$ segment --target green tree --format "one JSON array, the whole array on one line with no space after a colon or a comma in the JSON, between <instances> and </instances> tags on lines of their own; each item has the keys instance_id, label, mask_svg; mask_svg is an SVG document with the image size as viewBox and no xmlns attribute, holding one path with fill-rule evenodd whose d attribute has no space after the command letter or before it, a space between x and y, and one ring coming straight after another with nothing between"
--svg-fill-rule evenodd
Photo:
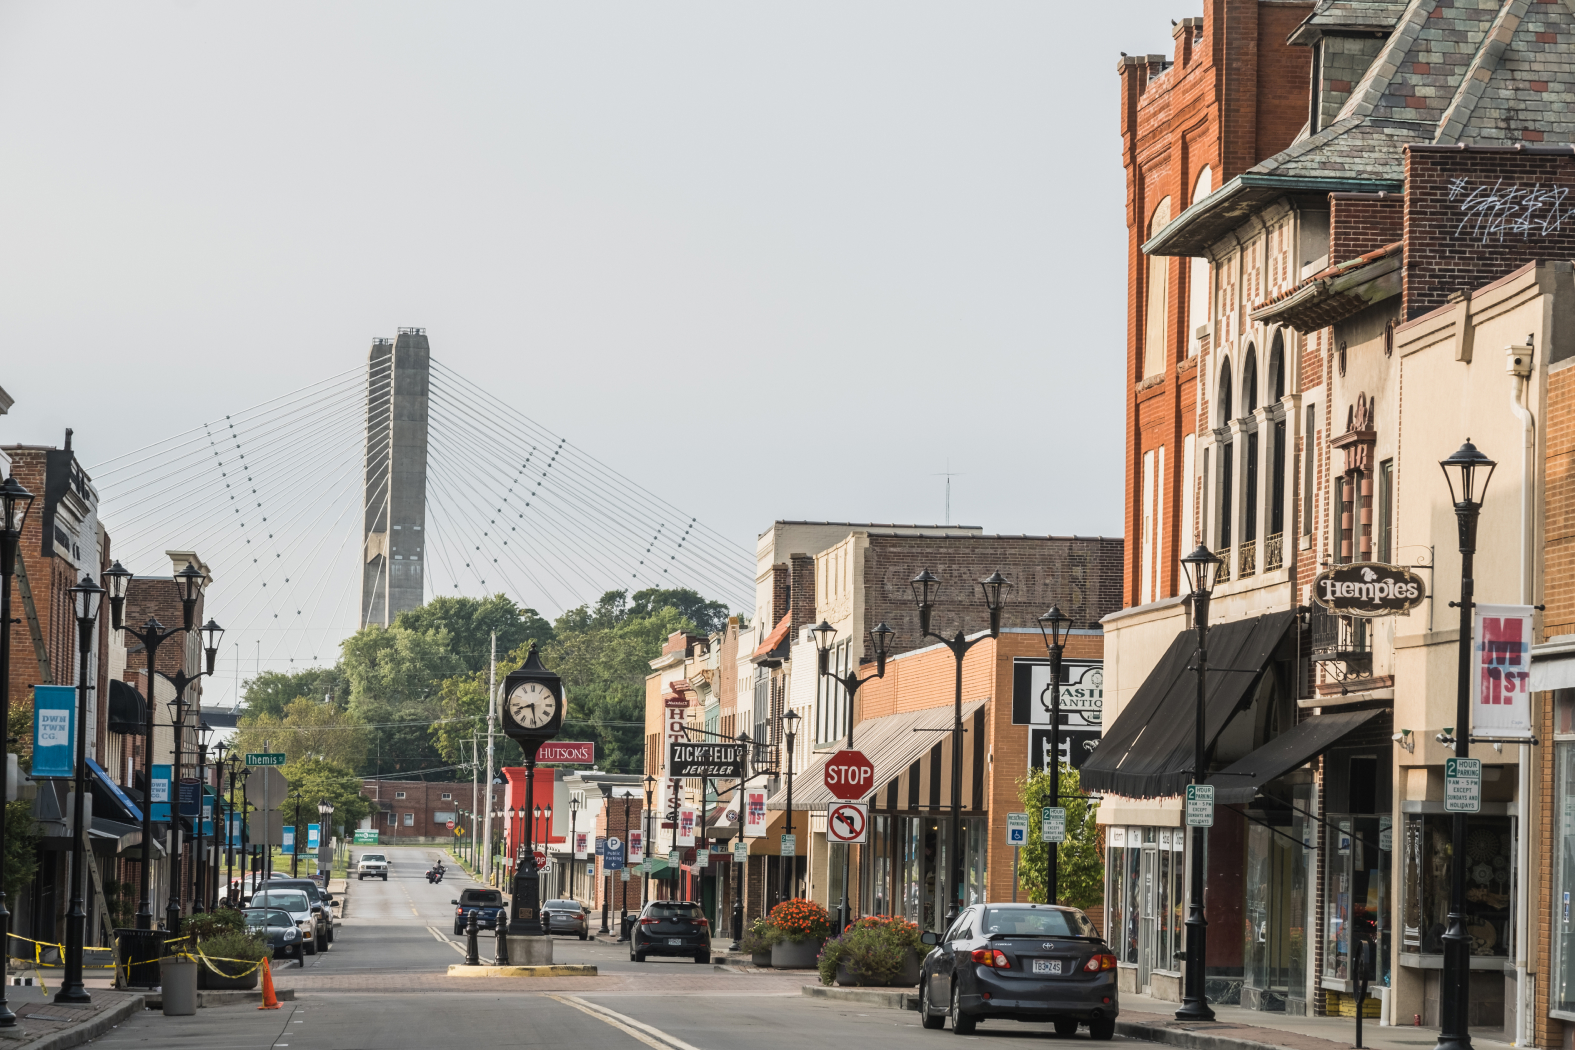
<instances>
[{"instance_id":1,"label":"green tree","mask_svg":"<svg viewBox=\"0 0 1576 1050\"><path fill-rule=\"evenodd\" d=\"M431 740L430 728L443 715L438 700L442 680L466 670L464 662L452 652L450 634L443 628L419 631L396 626L388 628L376 626L363 629L342 642L340 665L350 684L350 711L358 723L370 729L369 752L360 769L365 773L415 772L443 765L442 757Z\"/></svg>"},{"instance_id":2,"label":"green tree","mask_svg":"<svg viewBox=\"0 0 1576 1050\"><path fill-rule=\"evenodd\" d=\"M346 769L359 769L364 762L368 748L369 731L358 724L355 715L337 706L306 697L291 701L280 716L264 713L244 715L239 722L234 749L242 753L272 749L285 753L287 763L311 756Z\"/></svg>"},{"instance_id":3,"label":"green tree","mask_svg":"<svg viewBox=\"0 0 1576 1050\"><path fill-rule=\"evenodd\" d=\"M320 799L326 799L334 805L334 812L329 822L332 828L352 829L371 812L371 802L361 794L362 778L352 769L313 757L303 757L288 763L281 769L290 788L288 798L280 807L287 822L298 820L303 826L319 821L317 805ZM295 813L295 794L299 789L301 813Z\"/></svg>"},{"instance_id":4,"label":"green tree","mask_svg":"<svg viewBox=\"0 0 1576 1050\"><path fill-rule=\"evenodd\" d=\"M1060 844L1058 855L1058 903L1089 910L1103 902L1104 870L1103 838L1096 822L1095 807L1084 793L1076 770L1064 765L1060 770L1059 801L1066 810L1066 840ZM1035 769L1019 781L1021 803L1030 816L1031 832L1029 844L1023 848L1020 858L1020 879L1029 892L1031 901L1044 903L1046 899L1046 868L1048 848L1033 831L1042 807L1050 805L1051 773Z\"/></svg>"},{"instance_id":5,"label":"green tree","mask_svg":"<svg viewBox=\"0 0 1576 1050\"><path fill-rule=\"evenodd\" d=\"M689 620L700 633L708 634L723 630L729 614L725 604L705 599L695 591L686 588L670 589L652 589L638 591L630 597L628 617L634 619L649 618L664 608L672 608Z\"/></svg>"},{"instance_id":6,"label":"green tree","mask_svg":"<svg viewBox=\"0 0 1576 1050\"><path fill-rule=\"evenodd\" d=\"M311 668L295 673L268 671L245 681L243 687L243 698L246 712L251 715L268 714L279 718L290 703L304 697L320 702L329 696L337 707L345 708L349 697L348 682L337 664L328 668Z\"/></svg>"},{"instance_id":7,"label":"green tree","mask_svg":"<svg viewBox=\"0 0 1576 1050\"><path fill-rule=\"evenodd\" d=\"M38 845L40 837L32 812L32 803L28 800L20 799L6 804L6 820L7 834L5 855L3 859L3 880L8 898L14 902L22 899L38 867Z\"/></svg>"},{"instance_id":8,"label":"green tree","mask_svg":"<svg viewBox=\"0 0 1576 1050\"><path fill-rule=\"evenodd\" d=\"M467 670L486 670L490 655L491 635L496 631L498 655L503 656L533 640L543 644L553 636L553 626L533 609L520 607L501 593L484 599L465 597L438 597L417 608L398 614L394 627L423 634L439 631L448 633L450 651Z\"/></svg>"}]
</instances>

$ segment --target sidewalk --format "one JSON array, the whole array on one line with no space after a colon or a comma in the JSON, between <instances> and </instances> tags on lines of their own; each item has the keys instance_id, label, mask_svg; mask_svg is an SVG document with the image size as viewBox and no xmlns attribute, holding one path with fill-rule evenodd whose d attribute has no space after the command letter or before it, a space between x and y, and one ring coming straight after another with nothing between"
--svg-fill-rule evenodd
<instances>
[{"instance_id":1,"label":"sidewalk","mask_svg":"<svg viewBox=\"0 0 1576 1050\"><path fill-rule=\"evenodd\" d=\"M19 1016L16 1028L0 1031L0 1048L7 1050L62 1050L88 1042L144 1009L144 995L105 988L91 988L92 1003L80 1006L55 1005L50 999L59 986L51 979L47 994L41 986L15 986L6 988L9 1007Z\"/></svg>"},{"instance_id":2,"label":"sidewalk","mask_svg":"<svg viewBox=\"0 0 1576 1050\"><path fill-rule=\"evenodd\" d=\"M1296 1050L1329 1050L1354 1047L1355 1018L1293 1016L1213 1003L1216 1021L1211 1023L1178 1022L1174 1016L1178 1004L1128 992L1122 996L1118 1031L1125 1035L1201 1050L1255 1050L1262 1047L1281 1047ZM1381 1026L1376 1019L1364 1019L1363 1046L1375 1050L1415 1050L1436 1045L1438 1029L1412 1026ZM1511 1044L1503 1041L1503 1032L1498 1029L1472 1029L1472 1044L1491 1050L1509 1050Z\"/></svg>"}]
</instances>

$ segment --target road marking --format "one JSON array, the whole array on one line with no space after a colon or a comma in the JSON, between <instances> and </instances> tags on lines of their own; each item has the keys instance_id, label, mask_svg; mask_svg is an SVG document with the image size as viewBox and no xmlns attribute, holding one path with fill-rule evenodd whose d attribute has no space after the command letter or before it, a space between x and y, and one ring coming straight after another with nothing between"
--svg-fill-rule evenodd
<instances>
[{"instance_id":1,"label":"road marking","mask_svg":"<svg viewBox=\"0 0 1576 1050\"><path fill-rule=\"evenodd\" d=\"M451 947L463 956L467 953L466 949L444 935L434 927L428 926L427 928L439 942Z\"/></svg>"},{"instance_id":2,"label":"road marking","mask_svg":"<svg viewBox=\"0 0 1576 1050\"><path fill-rule=\"evenodd\" d=\"M547 997L580 1010L626 1033L657 1050L698 1050L693 1045L628 1016L575 996L548 994Z\"/></svg>"}]
</instances>

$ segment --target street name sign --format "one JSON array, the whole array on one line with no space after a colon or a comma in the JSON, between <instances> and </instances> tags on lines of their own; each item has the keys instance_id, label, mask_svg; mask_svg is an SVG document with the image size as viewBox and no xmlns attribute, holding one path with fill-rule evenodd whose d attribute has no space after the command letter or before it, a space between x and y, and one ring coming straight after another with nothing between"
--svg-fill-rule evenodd
<instances>
[{"instance_id":1,"label":"street name sign","mask_svg":"<svg viewBox=\"0 0 1576 1050\"><path fill-rule=\"evenodd\" d=\"M834 797L847 801L855 801L868 797L874 789L875 768L862 752L851 749L844 749L833 755L824 765L824 784Z\"/></svg>"},{"instance_id":2,"label":"street name sign","mask_svg":"<svg viewBox=\"0 0 1576 1050\"><path fill-rule=\"evenodd\" d=\"M790 834L783 834L781 837L781 846L780 855L784 857L792 857L796 856L796 835Z\"/></svg>"},{"instance_id":3,"label":"street name sign","mask_svg":"<svg viewBox=\"0 0 1576 1050\"><path fill-rule=\"evenodd\" d=\"M1185 810L1185 822L1187 827L1213 827L1214 821L1215 788L1211 785L1190 784L1186 787Z\"/></svg>"},{"instance_id":4,"label":"street name sign","mask_svg":"<svg viewBox=\"0 0 1576 1050\"><path fill-rule=\"evenodd\" d=\"M1447 758L1446 763L1446 778L1444 807L1447 812L1478 813L1481 807L1481 760L1466 758Z\"/></svg>"},{"instance_id":5,"label":"street name sign","mask_svg":"<svg viewBox=\"0 0 1576 1050\"><path fill-rule=\"evenodd\" d=\"M261 767L282 766L286 764L286 755L282 753L247 753L245 764L251 767Z\"/></svg>"},{"instance_id":6,"label":"street name sign","mask_svg":"<svg viewBox=\"0 0 1576 1050\"><path fill-rule=\"evenodd\" d=\"M827 837L829 843L860 844L866 842L868 825L867 808L862 802L840 802L828 806L827 815Z\"/></svg>"},{"instance_id":7,"label":"street name sign","mask_svg":"<svg viewBox=\"0 0 1576 1050\"><path fill-rule=\"evenodd\" d=\"M1062 807L1043 807L1042 812L1041 841L1048 843L1060 843L1066 840L1066 809Z\"/></svg>"},{"instance_id":8,"label":"street name sign","mask_svg":"<svg viewBox=\"0 0 1576 1050\"><path fill-rule=\"evenodd\" d=\"M1027 845L1028 840L1028 832L1029 822L1027 813L1008 813L1006 820L1006 841L1008 845L1017 846Z\"/></svg>"}]
</instances>

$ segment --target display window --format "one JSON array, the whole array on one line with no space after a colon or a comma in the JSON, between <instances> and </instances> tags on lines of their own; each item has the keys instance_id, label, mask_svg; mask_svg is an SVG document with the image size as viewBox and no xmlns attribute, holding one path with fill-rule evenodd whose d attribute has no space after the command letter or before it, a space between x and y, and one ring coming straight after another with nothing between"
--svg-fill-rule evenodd
<instances>
[{"instance_id":1,"label":"display window","mask_svg":"<svg viewBox=\"0 0 1576 1050\"><path fill-rule=\"evenodd\" d=\"M1470 938L1470 955L1477 957L1509 957L1514 911L1514 824L1510 816L1467 816L1467 884L1464 903L1465 926ZM1444 814L1407 814L1406 818L1404 894L1402 903L1403 953L1442 955L1450 908L1450 871L1453 855L1452 816Z\"/></svg>"},{"instance_id":2,"label":"display window","mask_svg":"<svg viewBox=\"0 0 1576 1050\"><path fill-rule=\"evenodd\" d=\"M1331 814L1326 836L1324 977L1356 980L1356 962L1362 941L1376 942L1374 985L1389 985L1391 932L1389 926L1393 832L1391 816Z\"/></svg>"},{"instance_id":3,"label":"display window","mask_svg":"<svg viewBox=\"0 0 1576 1050\"><path fill-rule=\"evenodd\" d=\"M1549 1008L1551 1016L1576 1021L1576 918L1573 914L1573 895L1576 891L1576 713L1573 709L1576 690L1559 690L1554 693L1554 841L1549 844L1554 876L1550 896L1552 909L1550 942L1552 979L1549 985Z\"/></svg>"}]
</instances>

